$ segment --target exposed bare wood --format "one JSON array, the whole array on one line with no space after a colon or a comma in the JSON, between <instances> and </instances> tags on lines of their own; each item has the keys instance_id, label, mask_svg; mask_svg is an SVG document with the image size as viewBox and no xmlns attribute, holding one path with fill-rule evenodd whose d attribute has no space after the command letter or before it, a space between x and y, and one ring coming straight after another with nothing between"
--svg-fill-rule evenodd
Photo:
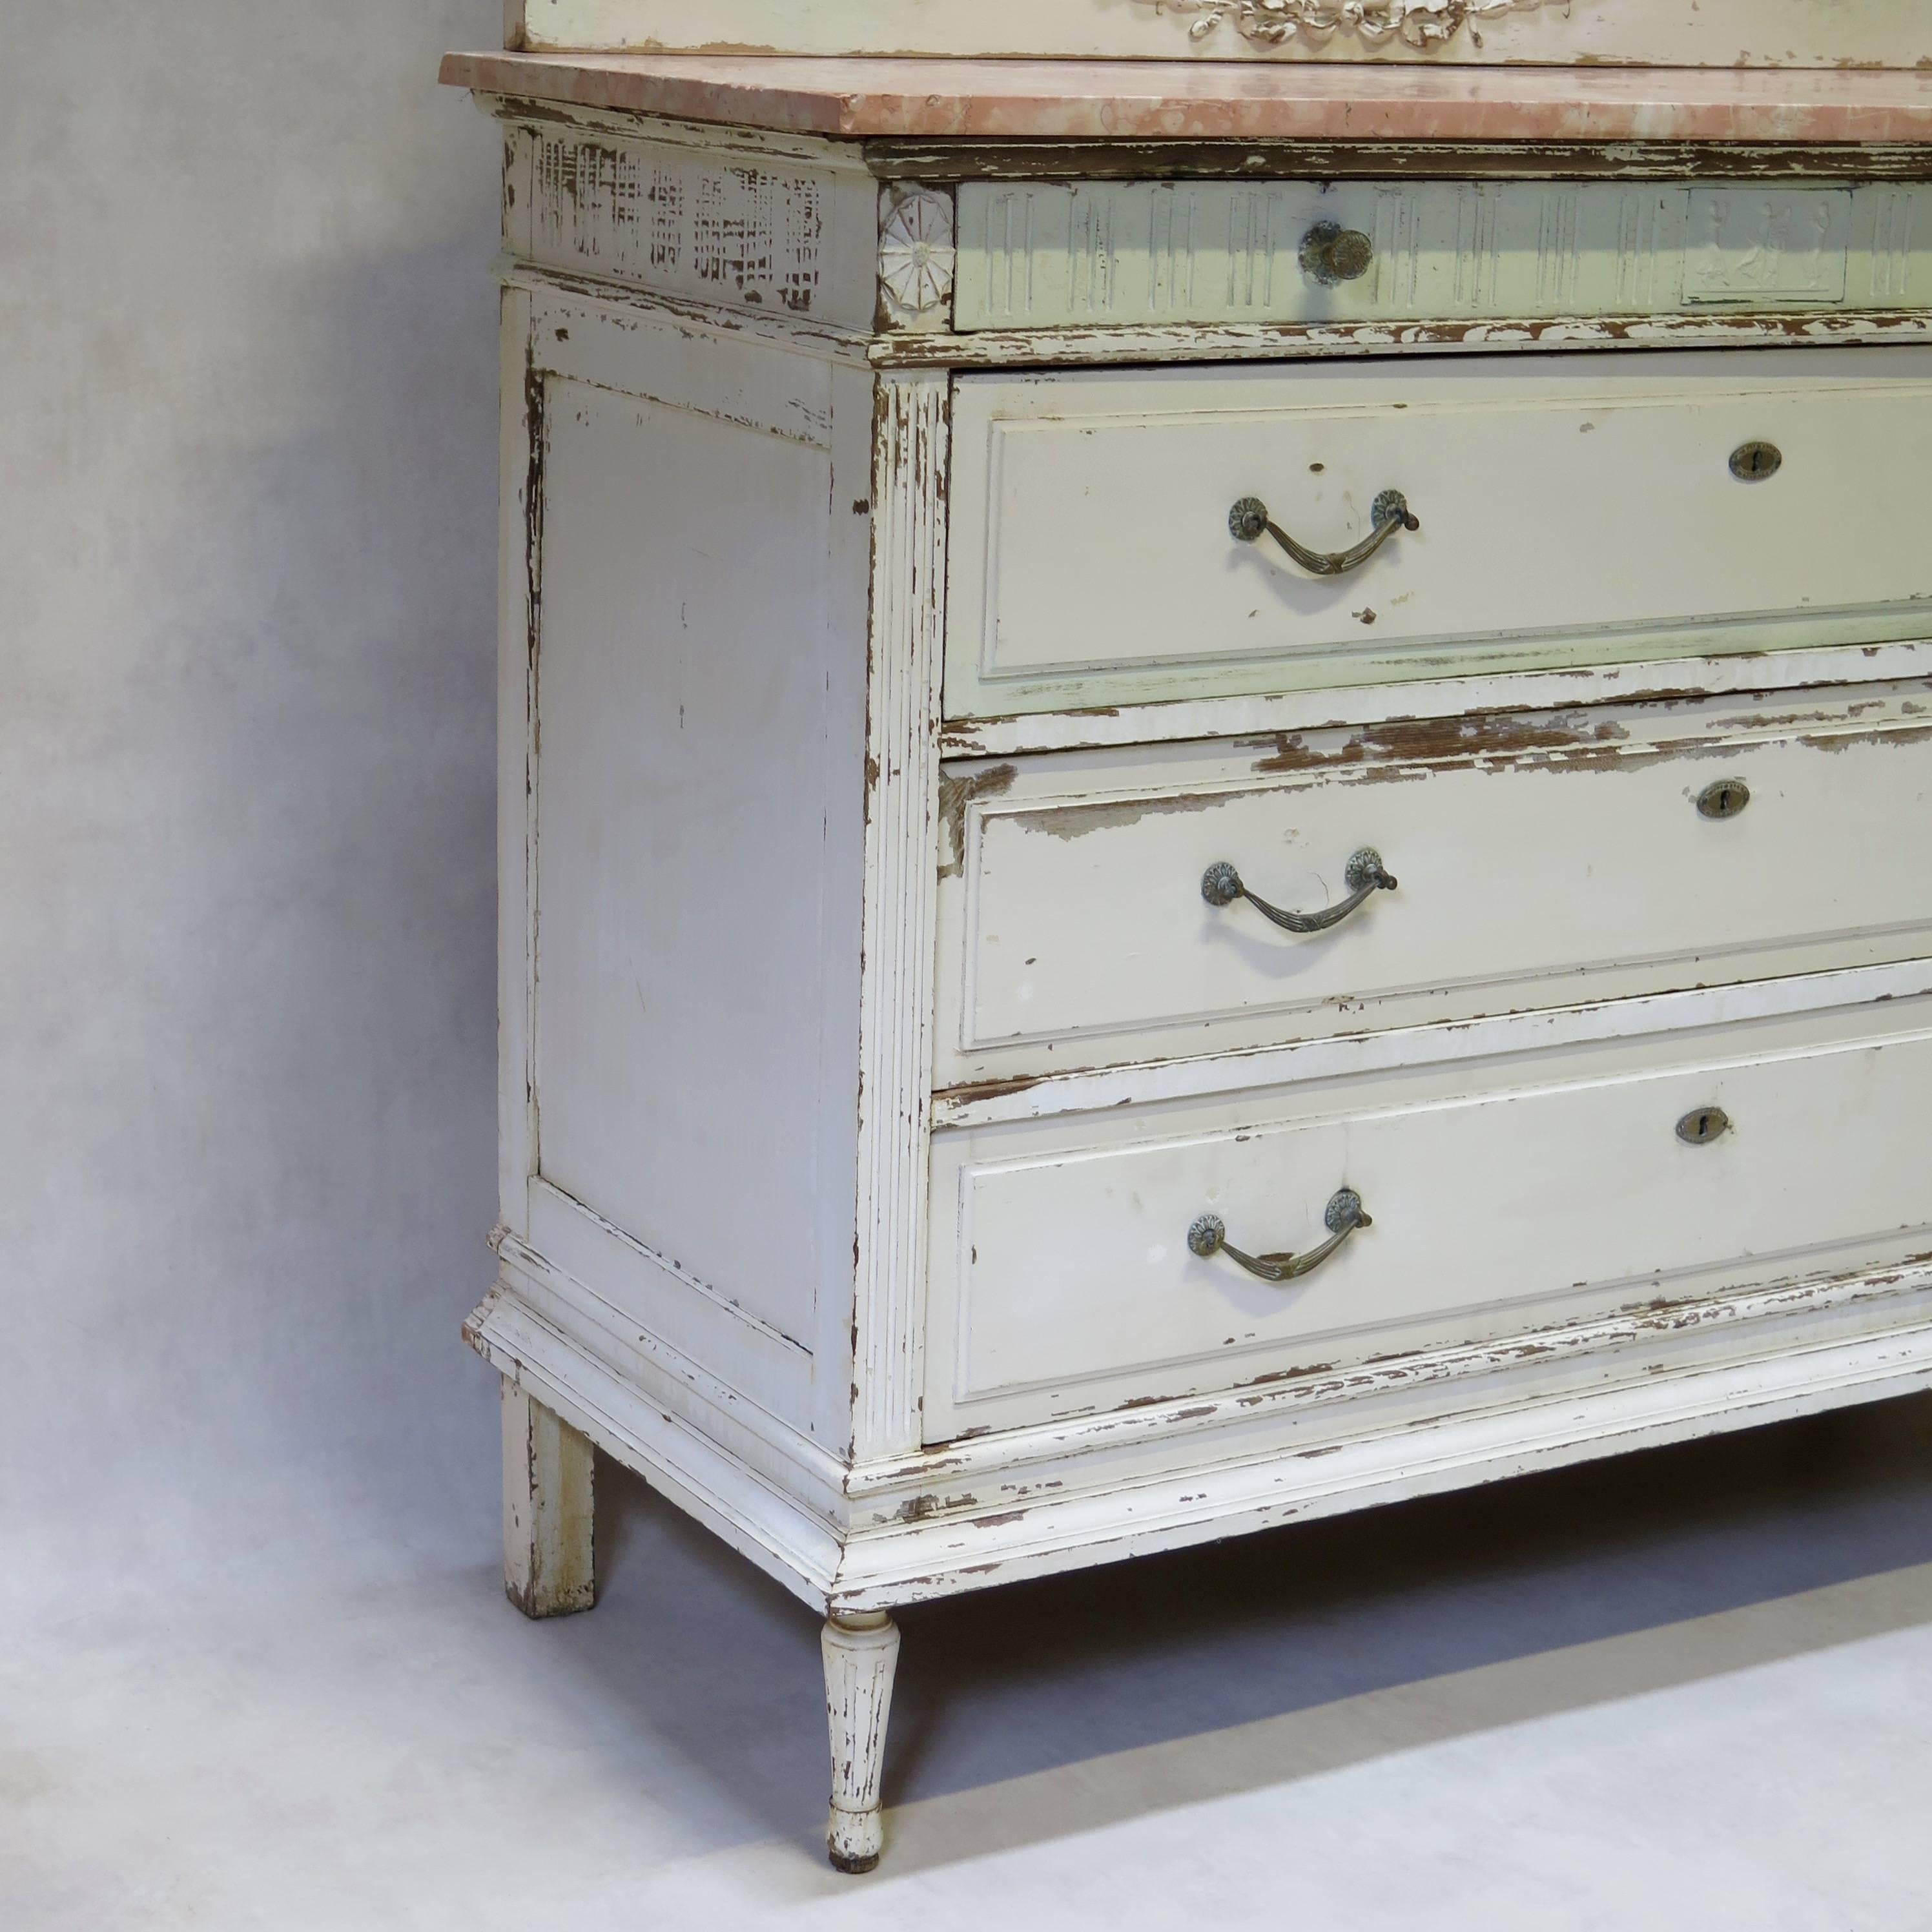
<instances>
[{"instance_id":1,"label":"exposed bare wood","mask_svg":"<svg viewBox=\"0 0 1932 1932\"><path fill-rule=\"evenodd\" d=\"M836 1611L827 1620L822 1636L832 1769L832 1784L827 1839L829 1858L835 1868L848 1874L863 1874L878 1865L884 1843L880 1790L894 1674L900 1646L900 1634L890 1616L883 1611Z\"/></svg>"},{"instance_id":2,"label":"exposed bare wood","mask_svg":"<svg viewBox=\"0 0 1932 1932\"><path fill-rule=\"evenodd\" d=\"M590 1442L532 1396L514 1377L505 1376L501 1391L506 1594L527 1617L541 1618L588 1610L596 1601L593 1453Z\"/></svg>"},{"instance_id":3,"label":"exposed bare wood","mask_svg":"<svg viewBox=\"0 0 1932 1932\"><path fill-rule=\"evenodd\" d=\"M1087 180L1186 181L1231 178L1304 180L1677 180L1710 178L1742 182L1923 180L1932 178L1932 147L1920 145L1651 142L1322 142L1304 140L958 142L871 140L862 145L866 166L881 179L950 184L969 181Z\"/></svg>"},{"instance_id":4,"label":"exposed bare wood","mask_svg":"<svg viewBox=\"0 0 1932 1932\"><path fill-rule=\"evenodd\" d=\"M938 793L937 740L944 584L943 508L947 463L950 387L941 378L884 378L878 386L877 459L873 485L873 588L866 784L867 879L860 1048L860 1173L852 1449L859 1460L909 1446L916 1438L920 1337L916 1310L924 1244L927 1119L931 1085L932 932Z\"/></svg>"},{"instance_id":5,"label":"exposed bare wood","mask_svg":"<svg viewBox=\"0 0 1932 1932\"><path fill-rule=\"evenodd\" d=\"M1414 723L1523 707L1556 709L1632 698L1669 704L1714 694L1757 691L1766 686L1766 668L1761 654L1712 657L1696 656L1559 670L1514 672L1497 677L1427 678L1342 694L1317 691L1272 693L946 722L941 727L940 748L946 759L1010 758L1019 753L1263 736ZM1777 692L1808 689L1826 700L1844 688L1914 676L1932 669L1932 644L1908 640L1886 645L1789 650L1776 658Z\"/></svg>"},{"instance_id":6,"label":"exposed bare wood","mask_svg":"<svg viewBox=\"0 0 1932 1932\"><path fill-rule=\"evenodd\" d=\"M945 786L961 797L958 865L940 867L936 1076L946 1119L979 1102L1032 1113L1075 1091L1082 1070L1172 1062L1178 1036L1205 1087L1245 1080L1228 1054L1340 1036L1727 984L1748 984L1932 955L1932 863L1900 849L1882 870L1845 869L1836 853L1890 844L1886 829L1911 817L1932 750L1932 684L1862 687L1858 696L1658 704L1576 712L1504 713L1090 754L1063 752L951 772ZM1342 892L1344 864L1366 845L1400 881L1320 937L1280 934L1249 904L1208 903L1200 889L1210 860L1233 864L1249 890L1286 906L1319 907ZM1497 922L1484 884L1501 849L1523 902L1539 910L1525 926ZM1750 812L1724 826L1700 820L1690 801L1718 781L1747 787ZM1759 862L1768 842L1784 862Z\"/></svg>"},{"instance_id":7,"label":"exposed bare wood","mask_svg":"<svg viewBox=\"0 0 1932 1932\"><path fill-rule=\"evenodd\" d=\"M1444 320L1341 325L1316 323L1158 326L1138 324L884 338L872 350L871 361L880 370L940 367L958 369L1035 368L1268 361L1468 352L1476 354L1697 347L1796 347L1932 340L1932 316L1881 310L1854 314L1772 314L1493 319L1474 322Z\"/></svg>"}]
</instances>

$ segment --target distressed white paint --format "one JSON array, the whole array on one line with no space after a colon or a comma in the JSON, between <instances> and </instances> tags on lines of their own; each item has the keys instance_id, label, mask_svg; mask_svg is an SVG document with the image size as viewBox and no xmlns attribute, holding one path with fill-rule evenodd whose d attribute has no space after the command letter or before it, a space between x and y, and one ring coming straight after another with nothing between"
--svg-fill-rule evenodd
<instances>
[{"instance_id":1,"label":"distressed white paint","mask_svg":"<svg viewBox=\"0 0 1932 1932\"><path fill-rule=\"evenodd\" d=\"M1918 1266L1797 1283L1562 1328L1500 1345L1426 1352L1396 1362L984 1436L852 1469L835 1528L777 1484L757 1480L705 1433L671 1426L652 1396L529 1316L517 1296L498 1294L478 1313L475 1342L500 1367L516 1366L586 1434L811 1605L886 1608L1321 1516L1932 1387L1932 1268Z\"/></svg>"},{"instance_id":2,"label":"distressed white paint","mask_svg":"<svg viewBox=\"0 0 1932 1932\"><path fill-rule=\"evenodd\" d=\"M1335 691L1280 692L985 719L947 719L941 727L940 747L949 759L1010 758L1028 752L1078 750L1215 738L1244 740L1374 728L1526 710L1568 710L1585 704L1614 704L1640 693L1645 699L1685 705L1714 694L1761 694L1768 682L1762 661L1754 657L1684 656L1569 670L1410 679L1397 684ZM1776 691L1815 690L1826 704L1844 688L1932 674L1932 643L1905 640L1887 645L1787 650L1778 657Z\"/></svg>"},{"instance_id":3,"label":"distressed white paint","mask_svg":"<svg viewBox=\"0 0 1932 1932\"><path fill-rule=\"evenodd\" d=\"M535 885L525 954L506 957L506 983L524 988L530 1016L527 1072L505 1066L507 1108L526 1081L533 1138L526 1207L508 1225L671 1344L738 1377L750 1394L802 1426L820 1425L812 1363L823 1335L849 1328L854 1190L856 1077L851 1045L857 1002L860 806L854 782L862 731L862 649L850 614L863 608L863 558L844 542L850 501L836 507L832 365L748 343L724 343L550 299L532 314L526 395L542 404L535 628L508 641L507 694L532 704L527 808L512 791L506 817L525 819ZM854 459L870 464L863 418Z\"/></svg>"},{"instance_id":4,"label":"distressed white paint","mask_svg":"<svg viewBox=\"0 0 1932 1932\"><path fill-rule=\"evenodd\" d=\"M866 891L860 1049L860 1142L850 1439L856 1459L910 1447L916 1441L921 1336L915 1294L926 1238L928 1119L932 1076L938 694L943 628L944 531L940 494L948 458L950 385L938 376L882 380L877 389L867 748L865 762Z\"/></svg>"},{"instance_id":5,"label":"distressed white paint","mask_svg":"<svg viewBox=\"0 0 1932 1932\"><path fill-rule=\"evenodd\" d=\"M996 330L950 335L904 334L874 339L868 350L874 367L1016 370L1264 361L1283 363L1408 355L1477 356L1620 349L1823 347L1900 343L1916 345L1932 338L1932 316L1868 310L1844 313L1718 311L1621 317L1495 317L1474 323L1447 317L1411 322L1164 324L1112 322L1053 329Z\"/></svg>"},{"instance_id":6,"label":"distressed white paint","mask_svg":"<svg viewBox=\"0 0 1932 1932\"><path fill-rule=\"evenodd\" d=\"M538 650L536 1070L539 1175L732 1306L783 1334L802 1334L820 1279L820 1017L826 1006L818 878L826 862L824 683L816 650L774 650L778 639L823 637L830 461L826 451L597 387L553 379L546 387L543 597ZM768 970L774 952L791 963L783 975Z\"/></svg>"},{"instance_id":7,"label":"distressed white paint","mask_svg":"<svg viewBox=\"0 0 1932 1932\"><path fill-rule=\"evenodd\" d=\"M827 1619L822 1636L832 1773L827 1838L830 1860L838 1870L856 1874L877 1865L884 1844L880 1788L894 1675L900 1648L900 1632L889 1616L882 1611L837 1612Z\"/></svg>"},{"instance_id":8,"label":"distressed white paint","mask_svg":"<svg viewBox=\"0 0 1932 1932\"><path fill-rule=\"evenodd\" d=\"M1914 351L1858 351L1794 359L1739 355L1443 363L961 379L956 409L946 711L952 717L1388 680L1432 671L1601 662L1689 647L1748 649L1922 636L1932 592L1916 506L1919 447L1932 431L1932 372ZM1347 575L1312 577L1267 538L1246 544L1229 532L1230 506L1252 496L1310 548L1339 551L1366 538L1376 498L1400 490L1420 524ZM1733 451L1758 438L1782 448L1785 466L1766 483L1741 484L1729 467Z\"/></svg>"},{"instance_id":9,"label":"distressed white paint","mask_svg":"<svg viewBox=\"0 0 1932 1932\"><path fill-rule=\"evenodd\" d=\"M1823 974L1800 973L1661 994L1624 995L1586 1005L1544 1007L1453 1022L1328 1032L1310 1028L1306 1036L1188 1058L1147 1060L955 1087L934 1095L932 1117L934 1127L972 1126L1254 1090L1282 1084L1395 1072L1419 1062L1473 1061L1538 1047L1603 1042L1685 1028L1702 1028L1822 1009L1913 998L1932 988L1932 962L1920 958Z\"/></svg>"},{"instance_id":10,"label":"distressed white paint","mask_svg":"<svg viewBox=\"0 0 1932 1932\"><path fill-rule=\"evenodd\" d=\"M1784 698L1475 718L1131 751L1070 753L952 768L940 888L938 1082L944 1087L1270 1042L1922 956L1932 948L1932 858L1896 833L1922 816L1932 791L1932 683L1808 701L1798 718ZM1286 933L1244 902L1216 908L1202 896L1205 869L1228 862L1252 891L1282 908L1313 912L1343 898L1347 860L1372 848L1399 882L1325 933ZM1696 809L1703 789L1720 778L1744 782L1751 801L1739 817L1714 822Z\"/></svg>"},{"instance_id":11,"label":"distressed white paint","mask_svg":"<svg viewBox=\"0 0 1932 1932\"><path fill-rule=\"evenodd\" d=\"M510 279L586 289L662 316L868 358L876 367L992 368L1376 352L1402 346L1445 350L1859 341L1923 333L1932 268L1922 184L1619 182L971 182L952 188L876 184L848 142L664 121L640 139L634 116L490 98L505 128L502 230ZM1323 289L1298 266L1306 227L1322 218L1360 225L1376 245L1372 272L1358 283Z\"/></svg>"},{"instance_id":12,"label":"distressed white paint","mask_svg":"<svg viewBox=\"0 0 1932 1932\"><path fill-rule=\"evenodd\" d=\"M1672 1036L1272 1090L967 1130L935 1138L926 1414L932 1442L977 1426L1021 1426L1082 1409L1216 1388L1264 1376L1500 1338L1654 1300L1688 1300L1740 1284L1932 1251L1932 1208L1913 1120L1932 1081L1932 1001L1750 1024L1688 1040ZM1223 1256L1201 1259L1186 1245L1195 1217L1211 1211L1250 1254L1304 1253L1324 1241L1324 1208L1340 1187L1354 1188L1374 1220L1312 1275L1287 1286L1257 1281ZM1675 1124L1702 1106L1723 1107L1736 1124L1709 1146L1685 1145Z\"/></svg>"},{"instance_id":13,"label":"distressed white paint","mask_svg":"<svg viewBox=\"0 0 1932 1932\"><path fill-rule=\"evenodd\" d=\"M505 1581L508 1598L527 1616L540 1618L588 1610L596 1600L593 1453L590 1441L532 1397L513 1378L506 1377L501 1388Z\"/></svg>"},{"instance_id":14,"label":"distressed white paint","mask_svg":"<svg viewBox=\"0 0 1932 1932\"><path fill-rule=\"evenodd\" d=\"M1918 183L1816 186L1641 182L1261 182L966 183L959 190L960 250L956 322L961 330L1167 322L1322 322L1669 314L1706 308L1811 309L1932 308L1932 190ZM1355 280L1325 284L1300 259L1310 230L1324 221L1362 234L1373 247L1370 268Z\"/></svg>"},{"instance_id":15,"label":"distressed white paint","mask_svg":"<svg viewBox=\"0 0 1932 1932\"><path fill-rule=\"evenodd\" d=\"M665 295L747 312L788 316L862 329L872 322L875 185L863 169L820 145L800 154L716 130L671 131L681 138L641 140L604 117L575 117L507 122L503 208L505 248L545 268L637 285Z\"/></svg>"},{"instance_id":16,"label":"distressed white paint","mask_svg":"<svg viewBox=\"0 0 1932 1932\"><path fill-rule=\"evenodd\" d=\"M1165 9L1152 0L526 0L524 38L531 48L959 55L1023 55L1076 58L1398 59L1460 63L1607 61L1664 64L1832 66L1844 62L1909 67L1932 55L1932 34L1916 0L1592 0L1502 8L1490 0L1365 0L1311 8L1303 0L1264 8L1255 0L1172 1ZM1336 20L1336 32L1301 32L1276 41L1256 33L1292 16ZM1382 32L1414 14L1412 32Z\"/></svg>"},{"instance_id":17,"label":"distressed white paint","mask_svg":"<svg viewBox=\"0 0 1932 1932\"><path fill-rule=\"evenodd\" d=\"M1928 658L1913 494L1929 389L1912 349L1752 358L1715 346L1908 328L1909 274L1862 292L1863 190L1805 190L1844 248L1847 312L1792 325L1789 306L1838 299L1830 257L1746 274L1753 237L1689 254L1642 328L1710 347L1680 356L1474 357L1471 344L1534 345L1531 325L1477 326L1450 358L1436 325L1140 322L949 333L938 196L915 226L849 147L570 114L524 116L511 152L504 311L502 1200L499 1282L468 1329L560 1469L593 1442L822 1610L834 1766L831 1849L848 1866L877 1854L878 1779L896 1636L880 1613L903 1603L1922 1386L1932 1380L1932 1222L1915 1160L1932 1066L1931 878L1896 830L1924 815ZM1367 570L1376 622L1226 536L1228 503L1251 490L1337 544L1390 484L1424 520ZM1277 901L1329 896L1349 850L1377 843L1403 884L1312 946L1200 901L1200 872L1224 856ZM728 175L768 226L730 274L690 284L697 230L652 260L646 164L678 188ZM1184 1245L1204 1207L1250 1248L1304 1248L1345 1180L1376 1220L1299 1288L1268 1288ZM1586 308L1583 214L1536 190L1547 302ZM506 1466L524 1575L568 1576L529 1454ZM806 216L863 207L864 235L807 273ZM1084 366L1280 356L1273 368L1110 377ZM1725 465L1747 436L1785 446L1778 479L1746 486ZM1714 776L1753 786L1742 819L1702 820L1691 800ZM1715 1103L1737 1126L1708 1148L1676 1138L1679 1115ZM1603 346L1622 329L1584 316L1544 339ZM1450 184L1442 208L1504 206Z\"/></svg>"}]
</instances>

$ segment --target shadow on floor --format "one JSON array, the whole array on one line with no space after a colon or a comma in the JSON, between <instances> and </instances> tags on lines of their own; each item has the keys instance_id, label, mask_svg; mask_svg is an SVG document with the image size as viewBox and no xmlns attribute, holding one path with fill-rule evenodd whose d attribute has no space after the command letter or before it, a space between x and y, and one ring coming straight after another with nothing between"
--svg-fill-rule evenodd
<instances>
[{"instance_id":1,"label":"shadow on floor","mask_svg":"<svg viewBox=\"0 0 1932 1932\"><path fill-rule=\"evenodd\" d=\"M1656 1633L1588 1672L1528 1667L1475 1698L1442 1695L1405 1717L1382 1712L1374 1737L1335 1735L1306 1762L1254 1765L1216 1751L1162 1754L1161 1769L1094 1779L1072 1811L1056 1802L1050 1820L1005 1820L1002 1840L1060 1831L1207 1796L1252 1778L1277 1779L1444 1735L1709 1676L1932 1617L1932 1583L1672 1636L1672 1628L1932 1562L1932 1396L1915 1396L978 1594L907 1610L886 1780L888 1805L904 1807L1368 1696L1611 1640ZM816 1619L787 1594L619 1469L600 1463L598 1523L603 1588L596 1616L572 1621L581 1664L688 1760L683 1769L780 1834L812 1843L825 1780Z\"/></svg>"}]
</instances>

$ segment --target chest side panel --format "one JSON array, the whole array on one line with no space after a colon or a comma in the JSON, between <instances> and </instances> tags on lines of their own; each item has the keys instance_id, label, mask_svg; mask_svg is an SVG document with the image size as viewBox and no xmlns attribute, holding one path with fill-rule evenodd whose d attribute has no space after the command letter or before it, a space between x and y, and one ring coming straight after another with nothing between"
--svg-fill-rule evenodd
<instances>
[{"instance_id":1,"label":"chest side panel","mask_svg":"<svg viewBox=\"0 0 1932 1932\"><path fill-rule=\"evenodd\" d=\"M547 1262L611 1310L794 1419L802 1419L824 1311L848 1300L853 1234L863 663L862 627L836 615L848 596L831 520L835 466L824 365L760 351L709 353L608 331L587 311L554 322L538 350L564 366L541 375L540 514L535 526L530 832L534 888L528 992L534 1148L526 1239Z\"/></svg>"}]
</instances>

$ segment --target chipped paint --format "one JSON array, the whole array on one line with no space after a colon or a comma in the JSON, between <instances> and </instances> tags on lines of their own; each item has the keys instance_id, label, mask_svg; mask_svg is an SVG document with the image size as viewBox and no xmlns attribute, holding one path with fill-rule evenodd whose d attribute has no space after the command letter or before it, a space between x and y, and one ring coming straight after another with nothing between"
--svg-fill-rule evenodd
<instances>
[{"instance_id":1,"label":"chipped paint","mask_svg":"<svg viewBox=\"0 0 1932 1932\"><path fill-rule=\"evenodd\" d=\"M1291 181L1400 180L1656 181L1715 179L1746 182L1932 180L1932 147L1906 144L1855 145L1513 141L1490 142L1090 140L975 142L873 139L862 146L866 166L878 179L910 182L1256 179Z\"/></svg>"},{"instance_id":2,"label":"chipped paint","mask_svg":"<svg viewBox=\"0 0 1932 1932\"><path fill-rule=\"evenodd\" d=\"M939 780L938 796L942 840L938 876L942 879L957 878L963 872L965 848L964 821L968 806L976 802L1004 795L1011 788L1018 772L1010 763L961 775L942 772Z\"/></svg>"},{"instance_id":3,"label":"chipped paint","mask_svg":"<svg viewBox=\"0 0 1932 1932\"><path fill-rule=\"evenodd\" d=\"M1148 818L1197 813L1226 803L1226 793L1169 794L1126 800L1109 800L1081 806L1061 806L1007 813L1007 821L1023 833L1042 833L1065 842L1076 840L1093 832L1122 829Z\"/></svg>"}]
</instances>

